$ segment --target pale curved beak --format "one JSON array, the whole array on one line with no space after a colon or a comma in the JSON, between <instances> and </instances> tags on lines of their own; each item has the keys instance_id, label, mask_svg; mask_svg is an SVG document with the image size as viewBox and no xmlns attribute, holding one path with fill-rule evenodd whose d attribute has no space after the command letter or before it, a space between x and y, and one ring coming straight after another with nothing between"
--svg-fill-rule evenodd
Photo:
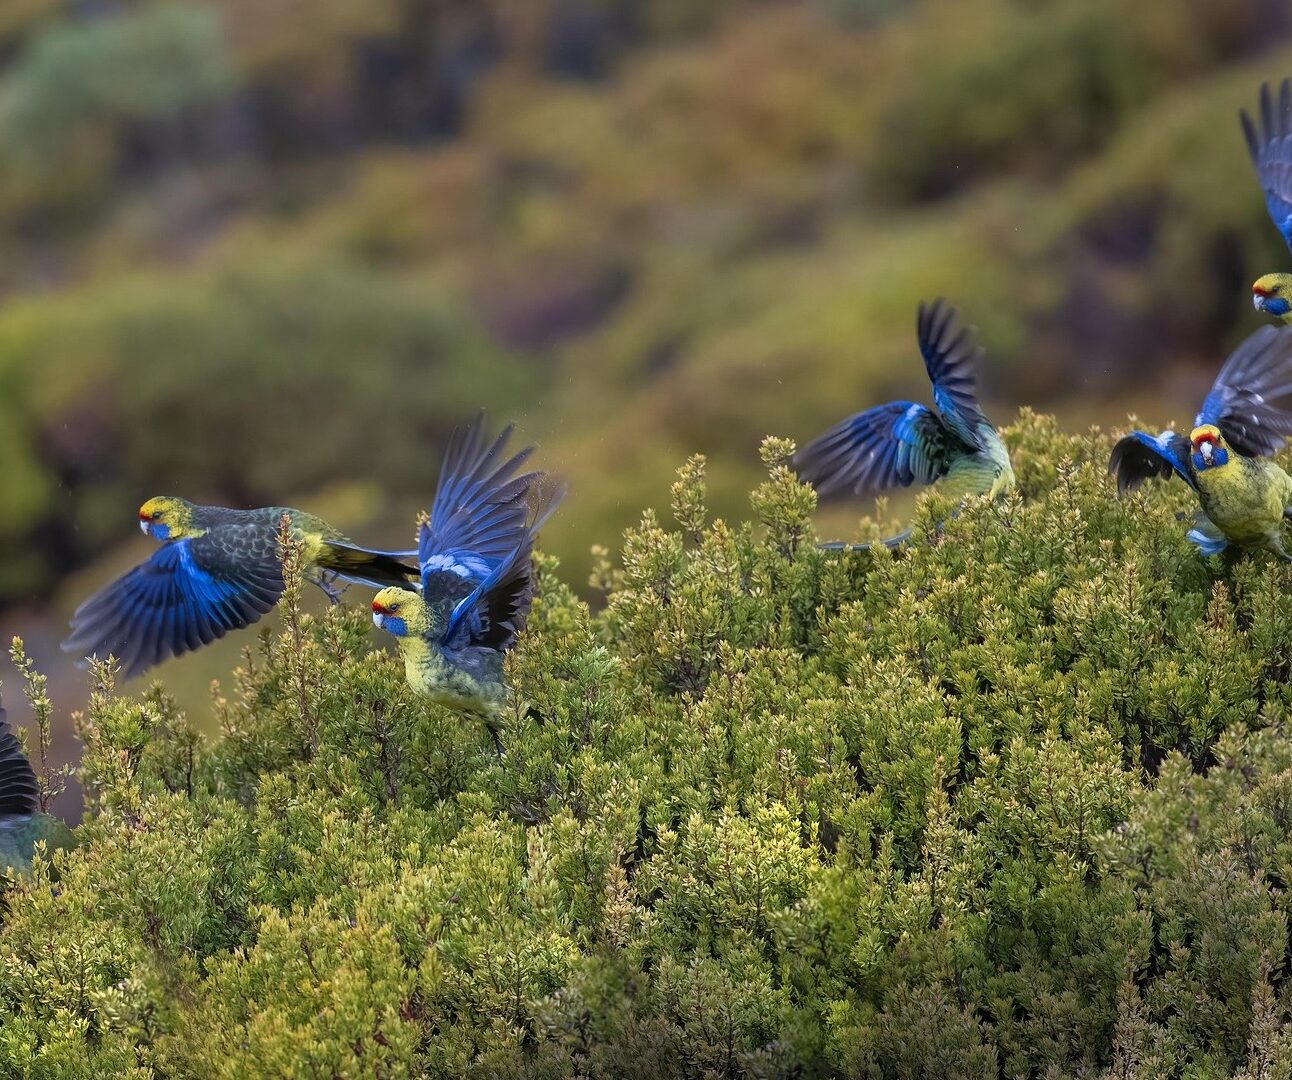
<instances>
[{"instance_id":1,"label":"pale curved beak","mask_svg":"<svg viewBox=\"0 0 1292 1080\"><path fill-rule=\"evenodd\" d=\"M1253 305L1256 311L1260 311L1264 310L1266 298L1258 294L1253 294Z\"/></svg>"},{"instance_id":2,"label":"pale curved beak","mask_svg":"<svg viewBox=\"0 0 1292 1080\"><path fill-rule=\"evenodd\" d=\"M139 526L143 534L150 535L150 523L143 519L139 519Z\"/></svg>"},{"instance_id":3,"label":"pale curved beak","mask_svg":"<svg viewBox=\"0 0 1292 1080\"><path fill-rule=\"evenodd\" d=\"M380 612L374 611L372 617L373 622L375 627L379 629L384 629L384 625L385 615Z\"/></svg>"}]
</instances>

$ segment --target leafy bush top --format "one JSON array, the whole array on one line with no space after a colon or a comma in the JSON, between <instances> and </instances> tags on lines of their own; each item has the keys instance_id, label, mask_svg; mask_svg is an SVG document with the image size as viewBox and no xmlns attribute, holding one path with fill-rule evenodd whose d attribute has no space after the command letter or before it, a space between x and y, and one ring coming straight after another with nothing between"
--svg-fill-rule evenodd
<instances>
[{"instance_id":1,"label":"leafy bush top","mask_svg":"<svg viewBox=\"0 0 1292 1080\"><path fill-rule=\"evenodd\" d=\"M813 548L814 495L784 467L788 443L764 443L769 477L752 495L756 524L707 520L703 460L691 459L674 485L672 530L650 511L626 537L620 562L600 557L592 578L607 600L595 615L543 564L542 598L511 670L517 695L497 760L483 731L408 692L396 661L371 649L365 612L338 607L317 621L288 606L288 632L262 638L212 702L222 735L207 743L159 687L125 698L104 670L82 725L88 815L77 847L10 887L0 942L0 1072L43 1077L754 1076L1289 1076L1286 1018L1292 747L1284 731L1292 641L1289 569L1264 555L1203 562L1183 537L1188 491L1171 484L1119 501L1103 471L1110 440L1101 434L1061 435L1051 420L1026 413L1008 433L1021 486L1007 501L953 510L934 493L921 497L911 546L839 557Z\"/></svg>"}]
</instances>

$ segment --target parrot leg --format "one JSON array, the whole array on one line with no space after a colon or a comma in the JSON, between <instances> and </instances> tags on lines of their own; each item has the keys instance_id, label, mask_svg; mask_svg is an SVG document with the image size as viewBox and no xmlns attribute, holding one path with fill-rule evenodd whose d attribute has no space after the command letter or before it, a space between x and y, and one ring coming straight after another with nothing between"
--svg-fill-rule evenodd
<instances>
[{"instance_id":1,"label":"parrot leg","mask_svg":"<svg viewBox=\"0 0 1292 1080\"><path fill-rule=\"evenodd\" d=\"M317 577L311 579L316 586L325 594L332 605L337 605L346 587L336 588L336 583L339 577L338 573L334 571L321 571Z\"/></svg>"}]
</instances>

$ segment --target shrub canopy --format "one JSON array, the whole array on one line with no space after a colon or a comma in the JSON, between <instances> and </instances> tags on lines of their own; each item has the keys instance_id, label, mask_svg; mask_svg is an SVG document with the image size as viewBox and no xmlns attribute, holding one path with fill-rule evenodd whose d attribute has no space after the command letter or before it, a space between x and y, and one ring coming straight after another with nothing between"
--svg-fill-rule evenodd
<instances>
[{"instance_id":1,"label":"shrub canopy","mask_svg":"<svg viewBox=\"0 0 1292 1080\"><path fill-rule=\"evenodd\" d=\"M1292 641L1291 570L1264 554L1203 561L1184 538L1188 490L1172 483L1120 501L1104 471L1110 440L1098 432L1070 436L1028 412L1007 432L1021 484L1016 495L955 510L933 492L921 497L910 546L841 556L814 549L814 495L784 467L789 445L768 439L751 524L708 520L702 459L679 471L670 527L648 511L614 560L599 556L592 578L606 602L595 614L543 562L541 599L511 669L516 695L498 761L484 730L410 694L396 660L372 647L365 610L340 607L315 620L288 603L285 634L264 633L212 704L221 735L205 741L159 686L124 697L104 669L81 727L89 809L75 848L9 882L0 940L0 1072L39 1077L761 1076L1288 1076L1292 1061L1286 1018L1292 747L1284 731Z\"/></svg>"}]
</instances>

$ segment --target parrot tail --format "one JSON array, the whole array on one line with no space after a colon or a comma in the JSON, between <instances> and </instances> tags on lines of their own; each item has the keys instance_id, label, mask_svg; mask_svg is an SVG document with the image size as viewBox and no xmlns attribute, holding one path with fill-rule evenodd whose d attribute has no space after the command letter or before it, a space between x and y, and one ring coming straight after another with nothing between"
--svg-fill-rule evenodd
<instances>
[{"instance_id":1,"label":"parrot tail","mask_svg":"<svg viewBox=\"0 0 1292 1080\"><path fill-rule=\"evenodd\" d=\"M852 544L841 542L829 542L816 545L819 550L838 552L857 552L869 550L877 546L881 546L892 549L901 545L907 541L911 534L911 530L907 529L894 536L869 543Z\"/></svg>"},{"instance_id":2,"label":"parrot tail","mask_svg":"<svg viewBox=\"0 0 1292 1080\"><path fill-rule=\"evenodd\" d=\"M333 572L344 579L376 588L394 587L416 589L421 576L416 565L416 552L389 552L372 550L343 542L326 540L316 561L320 569ZM412 559L413 565L403 562L403 557Z\"/></svg>"}]
</instances>

